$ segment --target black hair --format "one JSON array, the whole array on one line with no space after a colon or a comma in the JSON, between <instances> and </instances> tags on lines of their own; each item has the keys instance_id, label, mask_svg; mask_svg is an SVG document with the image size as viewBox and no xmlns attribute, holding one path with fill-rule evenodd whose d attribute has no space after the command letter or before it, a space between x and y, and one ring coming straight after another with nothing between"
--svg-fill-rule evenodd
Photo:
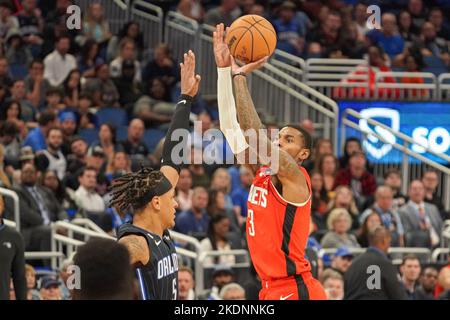
<instances>
[{"instance_id":1,"label":"black hair","mask_svg":"<svg viewBox=\"0 0 450 320\"><path fill-rule=\"evenodd\" d=\"M51 132L52 131L56 131L54 130L59 131L63 136L63 130L61 128L57 127L51 127L48 131L46 137L47 138L48 138Z\"/></svg>"},{"instance_id":2,"label":"black hair","mask_svg":"<svg viewBox=\"0 0 450 320\"><path fill-rule=\"evenodd\" d=\"M64 33L62 34L56 38L55 44L56 42L57 44L60 40L65 39L69 39L69 43L71 39L68 33Z\"/></svg>"},{"instance_id":3,"label":"black hair","mask_svg":"<svg viewBox=\"0 0 450 320\"><path fill-rule=\"evenodd\" d=\"M45 111L41 113L38 119L38 124L41 126L45 126L50 123L56 120L56 115L51 111Z\"/></svg>"},{"instance_id":4,"label":"black hair","mask_svg":"<svg viewBox=\"0 0 450 320\"><path fill-rule=\"evenodd\" d=\"M78 100L86 99L90 101L92 104L92 98L89 94L85 92L81 92L79 96Z\"/></svg>"},{"instance_id":5,"label":"black hair","mask_svg":"<svg viewBox=\"0 0 450 320\"><path fill-rule=\"evenodd\" d=\"M115 208L123 212L127 212L131 207L135 213L145 208L148 203L148 193L152 191L165 177L161 171L146 167L142 167L139 171L126 174L114 180L110 188L111 192L111 197L110 206Z\"/></svg>"},{"instance_id":6,"label":"black hair","mask_svg":"<svg viewBox=\"0 0 450 320\"><path fill-rule=\"evenodd\" d=\"M7 113L10 108L15 104L19 105L18 106L18 114L17 118L20 119L21 119L22 108L19 102L15 100L10 100L1 108L0 115L0 120L2 120L2 121L7 119Z\"/></svg>"},{"instance_id":7,"label":"black hair","mask_svg":"<svg viewBox=\"0 0 450 320\"><path fill-rule=\"evenodd\" d=\"M44 65L44 64L43 60L39 59L34 59L30 62L29 66L30 68L35 64L39 64Z\"/></svg>"},{"instance_id":8,"label":"black hair","mask_svg":"<svg viewBox=\"0 0 450 320\"><path fill-rule=\"evenodd\" d=\"M393 169L390 169L386 172L384 173L383 178L386 179L390 176L390 175L395 174L399 176L401 176L400 171L397 169L391 168Z\"/></svg>"},{"instance_id":9,"label":"black hair","mask_svg":"<svg viewBox=\"0 0 450 320\"><path fill-rule=\"evenodd\" d=\"M223 211L219 209L217 207L217 198L220 192L221 193L226 194L221 190L213 189L209 190L208 199L207 211L209 214L213 216L219 213Z\"/></svg>"},{"instance_id":10,"label":"black hair","mask_svg":"<svg viewBox=\"0 0 450 320\"><path fill-rule=\"evenodd\" d=\"M46 95L47 97L51 95L56 94L60 96L62 98L63 95L62 94L60 89L56 87L51 87L46 91Z\"/></svg>"},{"instance_id":11,"label":"black hair","mask_svg":"<svg viewBox=\"0 0 450 320\"><path fill-rule=\"evenodd\" d=\"M80 177L84 175L85 173L85 172L89 171L93 171L97 172L97 169L95 167L89 166L84 166L81 170L79 176Z\"/></svg>"},{"instance_id":12,"label":"black hair","mask_svg":"<svg viewBox=\"0 0 450 320\"><path fill-rule=\"evenodd\" d=\"M135 44L137 48L142 49L144 46L143 33L141 27L138 22L134 21L130 21L126 23L125 23L120 31L119 30L118 37L119 39L128 38L134 40ZM138 26L139 30L138 34L136 38L130 38L128 35L128 31L129 27L134 24Z\"/></svg>"},{"instance_id":13,"label":"black hair","mask_svg":"<svg viewBox=\"0 0 450 320\"><path fill-rule=\"evenodd\" d=\"M305 148L310 150L311 151L312 151L313 145L313 141L311 136L305 129L300 126L296 124L289 124L284 127L288 127L293 128L297 130L303 135L304 147Z\"/></svg>"},{"instance_id":14,"label":"black hair","mask_svg":"<svg viewBox=\"0 0 450 320\"><path fill-rule=\"evenodd\" d=\"M108 123L104 123L100 125L100 129L103 126L109 127L107 128L110 130L112 138L111 141L112 139L112 144L115 145L116 145L116 130L115 126L111 125L113 124Z\"/></svg>"},{"instance_id":15,"label":"black hair","mask_svg":"<svg viewBox=\"0 0 450 320\"><path fill-rule=\"evenodd\" d=\"M124 300L125 299L133 300L133 269L130 262L129 252L125 246L110 239L96 238L92 238L84 245L79 248L74 258L74 264L79 267L82 275L80 289L75 289L73 293L75 300L116 299Z\"/></svg>"},{"instance_id":16,"label":"black hair","mask_svg":"<svg viewBox=\"0 0 450 320\"><path fill-rule=\"evenodd\" d=\"M91 50L94 45L97 45L97 42L93 39L87 39L83 46L81 50L81 57L82 61L86 62L90 53Z\"/></svg>"},{"instance_id":17,"label":"black hair","mask_svg":"<svg viewBox=\"0 0 450 320\"><path fill-rule=\"evenodd\" d=\"M405 55L404 62L406 66L407 59L410 57L413 58L417 66L417 71L420 72L426 65L423 58L422 54L420 54L420 52L416 50L410 50L409 54L407 55Z\"/></svg>"},{"instance_id":18,"label":"black hair","mask_svg":"<svg viewBox=\"0 0 450 320\"><path fill-rule=\"evenodd\" d=\"M74 73L79 73L80 75L80 79L78 82L77 88L79 93L81 90L81 74L80 70L76 69L72 69L64 80L62 86L64 90L64 94L67 96L71 95L72 93L70 90L69 86L69 82L71 77Z\"/></svg>"},{"instance_id":19,"label":"black hair","mask_svg":"<svg viewBox=\"0 0 450 320\"><path fill-rule=\"evenodd\" d=\"M343 153L345 158L349 159L350 155L347 152L347 148L349 143L352 142L357 142L361 149L362 149L361 140L355 137L348 137L345 142L344 147Z\"/></svg>"},{"instance_id":20,"label":"black hair","mask_svg":"<svg viewBox=\"0 0 450 320\"><path fill-rule=\"evenodd\" d=\"M55 176L58 182L58 186L56 191L52 191L59 203L62 203L64 200L66 196L66 193L64 184L59 178L56 171L54 170L50 170L46 169L41 176L41 185L45 186L44 185L45 178L48 173L52 172Z\"/></svg>"},{"instance_id":21,"label":"black hair","mask_svg":"<svg viewBox=\"0 0 450 320\"><path fill-rule=\"evenodd\" d=\"M14 122L8 121L2 121L0 124L0 136L16 136L18 133L19 135L19 130Z\"/></svg>"},{"instance_id":22,"label":"black hair","mask_svg":"<svg viewBox=\"0 0 450 320\"><path fill-rule=\"evenodd\" d=\"M217 246L217 240L214 229L214 226L218 223L225 219L229 219L228 215L226 213L222 212L218 212L212 216L210 220L207 232L207 237L210 241L211 242L212 250L216 251L218 249ZM218 256L214 258L216 264L219 263L219 258Z\"/></svg>"}]
</instances>

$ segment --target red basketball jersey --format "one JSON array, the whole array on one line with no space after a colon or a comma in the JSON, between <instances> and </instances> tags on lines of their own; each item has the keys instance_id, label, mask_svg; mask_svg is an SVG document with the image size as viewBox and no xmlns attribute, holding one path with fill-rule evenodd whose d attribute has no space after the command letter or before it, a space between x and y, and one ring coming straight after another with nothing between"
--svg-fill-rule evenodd
<instances>
[{"instance_id":1,"label":"red basketball jersey","mask_svg":"<svg viewBox=\"0 0 450 320\"><path fill-rule=\"evenodd\" d=\"M311 209L311 185L309 176L304 167L299 167L306 179L310 193L308 201L301 203L295 203L287 202L279 193L271 181L270 168L263 166L256 173L248 196L248 212L246 224L247 241L252 261L259 276L263 280L283 278L310 271L311 267L309 262L305 257L305 250L309 234Z\"/></svg>"}]
</instances>

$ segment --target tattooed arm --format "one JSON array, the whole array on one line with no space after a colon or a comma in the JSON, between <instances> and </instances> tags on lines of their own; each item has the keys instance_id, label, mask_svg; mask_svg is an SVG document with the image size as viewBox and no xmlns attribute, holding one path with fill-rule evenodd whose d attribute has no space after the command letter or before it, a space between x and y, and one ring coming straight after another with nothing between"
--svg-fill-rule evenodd
<instances>
[{"instance_id":1,"label":"tattooed arm","mask_svg":"<svg viewBox=\"0 0 450 320\"><path fill-rule=\"evenodd\" d=\"M303 203L309 199L310 195L309 188L306 182L306 178L298 167L297 163L289 154L272 143L265 132L260 132L264 127L255 109L247 84L245 75L264 64L266 60L264 59L242 67L238 67L233 60L232 74L235 74L233 82L235 91L236 105L237 113L240 125L243 130L254 129L256 134L259 148L256 150L260 163L270 166L277 176L283 186L283 197L290 202ZM260 149L263 146L267 148L264 155ZM254 150L256 146L250 146Z\"/></svg>"},{"instance_id":2,"label":"tattooed arm","mask_svg":"<svg viewBox=\"0 0 450 320\"><path fill-rule=\"evenodd\" d=\"M150 253L148 247L147 242L144 237L136 235L129 235L120 239L118 242L124 245L128 249L130 256L130 261L133 266L146 265L150 259Z\"/></svg>"}]
</instances>

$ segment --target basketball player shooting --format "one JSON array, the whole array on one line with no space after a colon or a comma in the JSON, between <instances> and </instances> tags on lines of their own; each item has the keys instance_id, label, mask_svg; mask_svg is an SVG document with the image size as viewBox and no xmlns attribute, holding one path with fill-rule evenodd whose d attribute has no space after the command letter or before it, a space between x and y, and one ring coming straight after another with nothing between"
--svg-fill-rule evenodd
<instances>
[{"instance_id":1,"label":"basketball player shooting","mask_svg":"<svg viewBox=\"0 0 450 320\"><path fill-rule=\"evenodd\" d=\"M200 76L195 74L195 54L190 50L184 57L184 62L180 64L181 74L181 96L176 108L163 146L162 163L160 170L153 170L149 168L142 168L139 172L127 174L113 181L111 206L123 212L131 210L133 214L133 222L122 225L118 232L118 241L128 248L132 264L136 271L141 298L145 300L176 300L178 295L178 263L175 248L167 229L173 228L175 223L175 210L178 206L175 200L175 188L179 178L180 166L173 161L171 157L172 150L179 142L172 139L172 133L177 129L189 129L189 118L192 100L199 90ZM187 140L182 138L185 144Z\"/></svg>"},{"instance_id":2,"label":"basketball player shooting","mask_svg":"<svg viewBox=\"0 0 450 320\"><path fill-rule=\"evenodd\" d=\"M289 125L281 129L277 141L273 144L268 137L253 104L247 85L246 76L254 70L261 67L267 61L267 57L242 66L236 64L224 39L224 25L216 25L216 30L213 35L213 42L215 58L218 69L218 96L219 114L221 129L238 159L250 159L249 154L257 153L258 163L249 166L256 174L249 193L248 204L248 214L246 224L247 241L252 261L262 282L259 298L265 300L293 300L326 299L326 295L320 283L312 277L310 262L304 257L309 232L311 209L311 185L309 175L300 164L310 156L312 145L311 136L299 126ZM257 133L258 146L251 145L247 135L242 134L251 130ZM270 159L278 159L278 165L274 164ZM267 150L266 154L260 153L262 149ZM249 165L248 160L244 164Z\"/></svg>"}]
</instances>

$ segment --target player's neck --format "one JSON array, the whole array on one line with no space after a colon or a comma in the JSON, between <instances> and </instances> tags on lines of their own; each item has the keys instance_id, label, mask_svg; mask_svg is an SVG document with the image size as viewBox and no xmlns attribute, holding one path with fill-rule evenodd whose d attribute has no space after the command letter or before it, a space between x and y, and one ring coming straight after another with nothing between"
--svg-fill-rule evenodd
<instances>
[{"instance_id":1,"label":"player's neck","mask_svg":"<svg viewBox=\"0 0 450 320\"><path fill-rule=\"evenodd\" d=\"M143 214L139 215L135 215L133 219L133 225L153 233L161 237L162 237L164 229L159 221L152 216L154 215L148 214Z\"/></svg>"}]
</instances>

